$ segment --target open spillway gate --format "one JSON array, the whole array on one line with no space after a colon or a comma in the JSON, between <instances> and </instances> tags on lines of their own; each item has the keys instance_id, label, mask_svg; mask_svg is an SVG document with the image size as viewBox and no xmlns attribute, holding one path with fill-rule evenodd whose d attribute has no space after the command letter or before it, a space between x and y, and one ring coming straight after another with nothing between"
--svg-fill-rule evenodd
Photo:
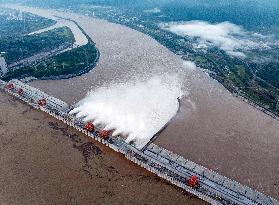
<instances>
[{"instance_id":1,"label":"open spillway gate","mask_svg":"<svg viewBox=\"0 0 279 205\"><path fill-rule=\"evenodd\" d=\"M114 137L110 136L106 139L103 139L100 135L100 130L96 130L91 132L85 129L85 123L68 114L70 108L66 103L24 83L18 80L12 80L7 83L0 80L0 88L17 98L23 101L34 108L45 112L68 125L73 127L88 136L118 152L123 154L126 158L144 168L164 179L188 192L192 193L201 199L212 204L220 204L231 205L235 204L246 205L279 205L278 201L239 183L186 159L152 143L151 143L143 150L139 150L125 142L123 138L119 136ZM199 181L199 186L194 188L186 182L193 176L198 177Z\"/></svg>"}]
</instances>

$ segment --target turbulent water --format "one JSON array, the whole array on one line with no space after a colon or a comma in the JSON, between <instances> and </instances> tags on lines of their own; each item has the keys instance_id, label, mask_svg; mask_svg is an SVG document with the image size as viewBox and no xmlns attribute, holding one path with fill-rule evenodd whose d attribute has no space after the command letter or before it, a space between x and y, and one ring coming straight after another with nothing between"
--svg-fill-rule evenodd
<instances>
[{"instance_id":1,"label":"turbulent water","mask_svg":"<svg viewBox=\"0 0 279 205\"><path fill-rule=\"evenodd\" d=\"M179 81L177 76L171 76L156 76L144 82L130 82L123 84L118 84L99 88L90 92L86 98L79 102L76 108L71 111L72 114L77 112L77 117L81 118L85 121L94 121L95 126L99 124L103 125L105 130L114 130L113 135L121 134L127 137L126 142L135 144L136 148L142 148L145 144L149 142L152 137L175 115L179 107L178 97L179 99L183 94Z\"/></svg>"}]
</instances>

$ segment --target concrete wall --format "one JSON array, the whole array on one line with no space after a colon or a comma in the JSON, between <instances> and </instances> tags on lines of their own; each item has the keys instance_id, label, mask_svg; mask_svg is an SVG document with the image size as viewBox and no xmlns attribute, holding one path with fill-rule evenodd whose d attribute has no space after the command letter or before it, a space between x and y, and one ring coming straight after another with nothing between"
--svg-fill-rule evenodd
<instances>
[{"instance_id":1,"label":"concrete wall","mask_svg":"<svg viewBox=\"0 0 279 205\"><path fill-rule=\"evenodd\" d=\"M58 110L54 111L47 108L39 107L36 103L32 103L29 99L19 95L15 92L10 90L5 90L14 96L22 100L33 107L41 110L70 126L71 126L90 137L100 142L118 152L122 153L126 158L144 168L175 185L183 189L212 204L231 204L254 205L258 204L265 205L279 205L278 201L259 192L253 190L221 175L167 150L152 143L146 148L143 152L130 145L125 143L121 137L110 137L110 140L102 140L96 132L92 133L86 130L81 126L75 123L74 117L69 117L67 113L63 112L63 110ZM199 177L201 186L197 189L194 189L187 185L187 179L194 175ZM0 81L0 85L6 84L2 81Z\"/></svg>"},{"instance_id":2,"label":"concrete wall","mask_svg":"<svg viewBox=\"0 0 279 205\"><path fill-rule=\"evenodd\" d=\"M63 111L67 110L69 106L64 102L45 93L18 80L14 79L10 81L9 82L9 83L13 83L15 85L16 89L21 88L24 90L24 97L32 99L35 103L36 102L41 99L46 99L47 101L48 106L50 106L56 109L63 110Z\"/></svg>"}]
</instances>

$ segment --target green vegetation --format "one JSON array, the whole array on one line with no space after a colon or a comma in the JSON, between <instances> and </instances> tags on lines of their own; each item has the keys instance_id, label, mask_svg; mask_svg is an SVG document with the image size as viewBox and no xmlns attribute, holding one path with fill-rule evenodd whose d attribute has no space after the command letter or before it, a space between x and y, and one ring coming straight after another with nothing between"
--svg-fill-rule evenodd
<instances>
[{"instance_id":1,"label":"green vegetation","mask_svg":"<svg viewBox=\"0 0 279 205\"><path fill-rule=\"evenodd\" d=\"M279 115L279 61L267 64L256 64L246 59L244 60L230 57L225 53L217 49L208 49L206 53L194 49L190 43L190 40L186 40L184 38L174 34L157 28L156 32L148 30L140 30L150 35L174 52L177 53L182 51L183 59L194 61L199 67L212 71L209 75L224 85L231 92L245 97L256 104L275 114ZM186 41L187 46L185 49L181 44L181 38ZM164 38L168 35L168 39ZM187 54L186 58L183 54ZM278 58L275 54L275 59Z\"/></svg>"},{"instance_id":2,"label":"green vegetation","mask_svg":"<svg viewBox=\"0 0 279 205\"><path fill-rule=\"evenodd\" d=\"M14 78L18 78L22 77L33 76L39 78L46 78L56 76L62 76L60 75L66 76L77 75L85 72L92 68L97 61L99 56L98 51L94 45L90 41L87 45L73 49L52 57L48 59L33 65L27 66L10 72L5 76L4 80L8 80Z\"/></svg>"},{"instance_id":3,"label":"green vegetation","mask_svg":"<svg viewBox=\"0 0 279 205\"><path fill-rule=\"evenodd\" d=\"M245 81L249 80L249 75L247 73L246 68L242 65L235 65L235 71L238 76L241 80L241 81Z\"/></svg>"},{"instance_id":4,"label":"green vegetation","mask_svg":"<svg viewBox=\"0 0 279 205\"><path fill-rule=\"evenodd\" d=\"M147 13L143 13L141 9L133 8L123 9L108 9L88 8L82 7L78 12L90 14L94 12L94 15L105 19L115 23L123 24L129 27L144 33L150 36L175 53L179 55L185 60L189 60L195 62L200 67L208 71L210 76L220 82L230 91L246 98L273 113L279 115L279 61L278 56L279 50L274 49L264 53L255 50L247 54L247 58L243 60L229 56L222 50L215 48L210 48L205 52L201 50L194 48L193 43L193 39L180 36L160 28L160 23L165 22L180 21L196 19L196 17L191 18L193 6L189 7L189 12L185 15L185 7L181 8L174 4L175 9L169 9L170 4L165 8L161 6L162 13L157 14ZM255 63L252 61L258 57L272 58L272 63L268 64ZM204 12L194 12L194 15L205 14ZM77 10L73 6L72 10ZM216 15L216 10L212 14ZM252 22L256 22L253 17ZM206 11L206 19L208 14Z\"/></svg>"},{"instance_id":5,"label":"green vegetation","mask_svg":"<svg viewBox=\"0 0 279 205\"><path fill-rule=\"evenodd\" d=\"M27 58L40 52L46 51L50 51L62 45L66 44L70 45L74 43L74 37L70 29L66 27L62 27L64 28L59 28L38 34L31 35L27 35L22 37L17 37L13 38L13 37L0 38L0 51L5 52L4 57L8 65L19 60Z\"/></svg>"},{"instance_id":6,"label":"green vegetation","mask_svg":"<svg viewBox=\"0 0 279 205\"><path fill-rule=\"evenodd\" d=\"M2 52L8 65L12 64L11 68L8 72L2 79L7 81L13 78L20 78L32 76L37 78L46 79L52 78L56 79L61 78L69 78L87 72L95 66L99 58L99 52L93 43L86 34L85 34L89 40L88 44L83 46L65 51L64 50L74 44L75 39L71 31L68 27L64 27L51 30L42 33L31 35L27 35L27 34L52 25L56 22L30 14L23 13L8 9L0 9L0 52Z\"/></svg>"},{"instance_id":7,"label":"green vegetation","mask_svg":"<svg viewBox=\"0 0 279 205\"><path fill-rule=\"evenodd\" d=\"M202 56L197 56L196 58L196 62L200 64L203 64L207 63L207 59Z\"/></svg>"},{"instance_id":8,"label":"green vegetation","mask_svg":"<svg viewBox=\"0 0 279 205\"><path fill-rule=\"evenodd\" d=\"M40 29L48 27L55 24L55 21L41 17L27 13L17 11L9 9L6 9L0 8L0 38L7 37L16 37L27 34Z\"/></svg>"},{"instance_id":9,"label":"green vegetation","mask_svg":"<svg viewBox=\"0 0 279 205\"><path fill-rule=\"evenodd\" d=\"M279 66L278 64L270 63L266 65L264 69L259 70L257 74L258 74L259 78L260 77L264 80L268 82L279 89Z\"/></svg>"}]
</instances>

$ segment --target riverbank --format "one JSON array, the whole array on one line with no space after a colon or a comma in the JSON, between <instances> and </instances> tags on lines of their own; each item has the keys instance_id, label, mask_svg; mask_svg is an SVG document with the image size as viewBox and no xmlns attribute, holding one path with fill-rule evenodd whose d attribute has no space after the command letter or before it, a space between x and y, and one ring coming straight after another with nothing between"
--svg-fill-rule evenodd
<instances>
[{"instance_id":1,"label":"riverbank","mask_svg":"<svg viewBox=\"0 0 279 205\"><path fill-rule=\"evenodd\" d=\"M189 159L217 171L226 176L274 197L279 199L279 169L278 165L279 133L279 122L241 100L235 97L222 86L199 69L191 69L177 56L150 37L129 28L102 20L76 14L51 11L58 15L75 20L94 41L99 49L101 54L99 61L95 69L84 75L75 78L56 81L35 81L30 84L40 89L71 104L78 102L92 89L120 82L126 82L143 80L164 73L172 74L176 72L183 73L183 88L190 94L181 98L181 108L179 114L157 138L156 143Z\"/></svg>"},{"instance_id":2,"label":"riverbank","mask_svg":"<svg viewBox=\"0 0 279 205\"><path fill-rule=\"evenodd\" d=\"M11 69L3 79L8 80L15 78L24 80L25 78L46 80L47 79L51 80L72 78L88 72L95 67L98 61L100 53L92 40L76 22L70 19L56 16L48 12L42 12L35 10L33 14L54 20L57 23L49 27L32 32L24 37L29 37L45 34L47 37L47 34L63 28L67 31L69 31L72 37L72 44L63 45L48 52L42 52L14 63ZM3 8L15 9L25 13L29 12L28 7L23 7L19 5L3 5Z\"/></svg>"}]
</instances>

